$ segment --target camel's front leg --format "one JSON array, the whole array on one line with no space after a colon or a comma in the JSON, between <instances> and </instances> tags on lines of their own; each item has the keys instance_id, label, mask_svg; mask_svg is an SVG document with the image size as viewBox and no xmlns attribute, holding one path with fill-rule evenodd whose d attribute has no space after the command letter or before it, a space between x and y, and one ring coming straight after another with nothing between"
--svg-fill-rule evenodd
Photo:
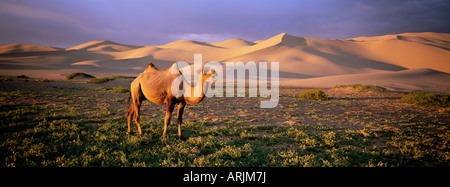
<instances>
[{"instance_id":1,"label":"camel's front leg","mask_svg":"<svg viewBox=\"0 0 450 187\"><path fill-rule=\"evenodd\" d=\"M166 112L165 121L164 127L163 138L167 137L166 136L166 134L167 128L170 123L171 117L174 107L174 103L172 102L168 102L167 104L167 108Z\"/></svg>"},{"instance_id":2,"label":"camel's front leg","mask_svg":"<svg viewBox=\"0 0 450 187\"><path fill-rule=\"evenodd\" d=\"M184 102L182 102L178 104L177 120L178 124L178 133L179 139L184 140L185 140L184 137L182 137L181 131L182 117L184 109L184 108L186 105L186 103Z\"/></svg>"}]
</instances>

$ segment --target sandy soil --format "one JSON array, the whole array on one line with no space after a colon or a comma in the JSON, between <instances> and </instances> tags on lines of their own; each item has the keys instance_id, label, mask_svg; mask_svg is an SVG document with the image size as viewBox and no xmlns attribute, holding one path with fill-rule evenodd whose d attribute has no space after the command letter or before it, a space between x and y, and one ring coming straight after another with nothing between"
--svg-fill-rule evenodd
<instances>
[{"instance_id":1,"label":"sandy soil","mask_svg":"<svg viewBox=\"0 0 450 187\"><path fill-rule=\"evenodd\" d=\"M281 88L279 105L275 108L269 109L260 109L260 101L269 99L257 97L234 97L230 98L222 97L207 98L199 104L186 106L184 120L191 121L209 121L217 126L229 120L240 121L257 125L263 125L267 124L280 126L289 125L294 126L300 124L314 125L319 124L329 126L357 130L363 128L375 131L385 128L401 128L400 120L417 121L428 123L449 123L448 113L442 113L441 109L437 108L422 107L400 103L400 98L408 93L404 92L357 92L352 90L338 89L322 89L331 99L323 101L301 100L295 96L314 89L294 88ZM106 103L113 115L124 117L128 109L126 105L127 93L115 93L104 90L121 86L127 88L132 80L128 79L120 79L101 84L86 83L82 81L55 81L45 82L26 79L0 80L0 91L14 92L14 91L35 93L46 92L53 92L77 97L76 101L72 99L57 101L52 98L39 97L35 98L24 98L17 100L26 103L47 105L58 104L74 104L85 106L87 113L95 113L95 108ZM165 115L165 106L154 104L145 100L142 109L142 120L151 119L162 120Z\"/></svg>"}]
</instances>

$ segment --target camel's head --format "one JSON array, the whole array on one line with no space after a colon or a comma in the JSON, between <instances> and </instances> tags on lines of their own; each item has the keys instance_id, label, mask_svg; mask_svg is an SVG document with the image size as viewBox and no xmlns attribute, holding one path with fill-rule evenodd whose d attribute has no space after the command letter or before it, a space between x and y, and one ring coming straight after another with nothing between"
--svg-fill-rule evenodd
<instances>
[{"instance_id":1,"label":"camel's head","mask_svg":"<svg viewBox=\"0 0 450 187\"><path fill-rule=\"evenodd\" d=\"M204 83L209 83L211 84L215 82L216 80L217 73L216 73L214 69L210 69L212 70L209 70L206 74L202 72L202 79Z\"/></svg>"},{"instance_id":2,"label":"camel's head","mask_svg":"<svg viewBox=\"0 0 450 187\"><path fill-rule=\"evenodd\" d=\"M202 84L209 83L213 84L216 80L217 74L215 70L208 67L203 67L205 68L195 70L193 73L195 73L195 75L201 75L202 83ZM182 76L192 76L192 74L190 74L192 66L193 65L188 65L187 63L183 63L177 64L179 63L174 63L171 68L171 73L173 74L177 74L179 73L184 75ZM194 79L193 82L195 82L196 84L196 82L201 79Z\"/></svg>"},{"instance_id":3,"label":"camel's head","mask_svg":"<svg viewBox=\"0 0 450 187\"><path fill-rule=\"evenodd\" d=\"M212 84L213 83L217 80L216 79L217 74L215 70L214 69L204 68L203 70L197 69L195 72L195 74L200 75L201 73L202 85L204 85L206 83Z\"/></svg>"}]
</instances>

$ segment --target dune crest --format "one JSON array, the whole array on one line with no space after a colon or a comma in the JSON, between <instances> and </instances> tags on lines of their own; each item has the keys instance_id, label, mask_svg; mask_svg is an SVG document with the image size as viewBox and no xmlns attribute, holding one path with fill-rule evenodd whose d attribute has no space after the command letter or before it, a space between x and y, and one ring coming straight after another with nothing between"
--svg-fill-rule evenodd
<instances>
[{"instance_id":1,"label":"dune crest","mask_svg":"<svg viewBox=\"0 0 450 187\"><path fill-rule=\"evenodd\" d=\"M241 39L229 39L231 40L226 40L221 42L211 43L215 46L217 46L225 48L238 48L251 46L256 44L253 42L248 41Z\"/></svg>"},{"instance_id":2,"label":"dune crest","mask_svg":"<svg viewBox=\"0 0 450 187\"><path fill-rule=\"evenodd\" d=\"M15 43L13 44L0 45L0 54L16 53L21 52L34 52L53 51L59 51L63 49L44 46L40 45L28 44L26 44Z\"/></svg>"},{"instance_id":3,"label":"dune crest","mask_svg":"<svg viewBox=\"0 0 450 187\"><path fill-rule=\"evenodd\" d=\"M82 44L69 48L65 49L68 50L75 50L94 51L100 51L113 52L126 51L134 49L141 47L142 46L137 46L121 44L112 41L106 40L97 40L93 41Z\"/></svg>"}]
</instances>

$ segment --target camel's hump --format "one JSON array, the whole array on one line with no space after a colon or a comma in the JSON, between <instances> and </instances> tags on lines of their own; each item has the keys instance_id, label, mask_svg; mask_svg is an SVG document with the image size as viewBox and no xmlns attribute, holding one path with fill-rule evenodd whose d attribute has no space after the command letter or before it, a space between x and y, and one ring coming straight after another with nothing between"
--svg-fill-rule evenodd
<instances>
[{"instance_id":1,"label":"camel's hump","mask_svg":"<svg viewBox=\"0 0 450 187\"><path fill-rule=\"evenodd\" d=\"M160 70L154 65L152 65L154 64L150 62L150 64L149 62L145 70L145 71L158 70Z\"/></svg>"}]
</instances>

